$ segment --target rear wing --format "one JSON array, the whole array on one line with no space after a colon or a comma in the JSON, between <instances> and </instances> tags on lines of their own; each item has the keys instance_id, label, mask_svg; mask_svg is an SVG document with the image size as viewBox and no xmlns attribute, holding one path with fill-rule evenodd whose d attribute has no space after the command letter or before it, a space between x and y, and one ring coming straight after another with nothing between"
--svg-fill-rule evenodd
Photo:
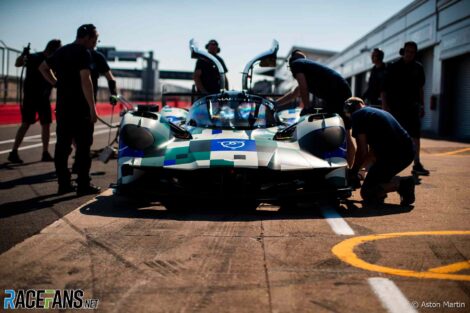
<instances>
[{"instance_id":1,"label":"rear wing","mask_svg":"<svg viewBox=\"0 0 470 313\"><path fill-rule=\"evenodd\" d=\"M242 74L242 89L248 91L248 79L252 80L253 72L254 65L259 61L259 65L262 67L276 67L277 54L279 47L279 41L273 40L272 46L269 50L262 53L258 55L247 63Z\"/></svg>"}]
</instances>

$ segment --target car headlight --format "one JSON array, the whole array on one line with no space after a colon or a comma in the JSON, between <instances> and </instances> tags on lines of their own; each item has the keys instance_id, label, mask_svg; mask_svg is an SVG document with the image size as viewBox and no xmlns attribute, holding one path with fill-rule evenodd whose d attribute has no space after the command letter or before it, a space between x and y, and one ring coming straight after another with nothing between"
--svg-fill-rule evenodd
<instances>
[{"instance_id":1,"label":"car headlight","mask_svg":"<svg viewBox=\"0 0 470 313\"><path fill-rule=\"evenodd\" d=\"M138 150L143 150L153 145L154 141L154 138L151 132L147 128L134 125L125 125L120 131L120 135L125 144L129 146L130 148Z\"/></svg>"},{"instance_id":2,"label":"car headlight","mask_svg":"<svg viewBox=\"0 0 470 313\"><path fill-rule=\"evenodd\" d=\"M169 122L170 128L173 134L176 138L188 140L193 138L190 132L185 129L181 128L180 126L176 125L171 122Z\"/></svg>"},{"instance_id":3,"label":"car headlight","mask_svg":"<svg viewBox=\"0 0 470 313\"><path fill-rule=\"evenodd\" d=\"M292 140L295 134L297 124L294 124L290 126L277 132L272 139L280 141L285 140Z\"/></svg>"}]
</instances>

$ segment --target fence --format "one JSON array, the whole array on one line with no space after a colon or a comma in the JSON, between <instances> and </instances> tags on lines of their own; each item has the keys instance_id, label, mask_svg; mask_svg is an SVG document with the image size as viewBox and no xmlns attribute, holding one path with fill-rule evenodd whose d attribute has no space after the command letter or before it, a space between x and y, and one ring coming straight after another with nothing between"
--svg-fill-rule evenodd
<instances>
[{"instance_id":1,"label":"fence","mask_svg":"<svg viewBox=\"0 0 470 313\"><path fill-rule=\"evenodd\" d=\"M4 42L0 40L0 101L4 103L11 102L18 102L19 92L19 85L21 72L21 68L15 67L15 62L17 58L21 53L21 51L7 46Z\"/></svg>"}]
</instances>

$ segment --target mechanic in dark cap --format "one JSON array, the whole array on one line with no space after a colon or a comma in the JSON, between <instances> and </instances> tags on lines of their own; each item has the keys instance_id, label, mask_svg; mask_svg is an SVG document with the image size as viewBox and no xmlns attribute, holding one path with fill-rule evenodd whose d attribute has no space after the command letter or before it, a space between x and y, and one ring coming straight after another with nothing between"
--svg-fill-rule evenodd
<instances>
[{"instance_id":1,"label":"mechanic in dark cap","mask_svg":"<svg viewBox=\"0 0 470 313\"><path fill-rule=\"evenodd\" d=\"M217 93L221 90L220 81L220 76L219 72L217 68L213 63L208 60L202 59L198 59L196 64L195 71L193 77L196 85L197 91L204 94L208 94ZM229 72L222 58L218 54L220 51L219 45L217 41L212 39L205 46L209 53L215 57L222 65L225 73ZM225 89L229 89L228 82L226 76L225 77Z\"/></svg>"},{"instance_id":2,"label":"mechanic in dark cap","mask_svg":"<svg viewBox=\"0 0 470 313\"><path fill-rule=\"evenodd\" d=\"M343 109L345 100L352 96L350 86L342 76L334 70L312 60L307 59L306 55L300 50L294 50L289 59L289 67L294 77L298 83L297 87L277 100L278 109L288 104L300 96L303 108L301 115L314 113L314 105L310 103L309 96L310 92L316 97L322 99L326 104L325 110L329 113L337 113L342 116L347 130L347 154L348 164L352 165L355 150L349 130L350 128L349 120L344 115Z\"/></svg>"},{"instance_id":3,"label":"mechanic in dark cap","mask_svg":"<svg viewBox=\"0 0 470 313\"><path fill-rule=\"evenodd\" d=\"M97 121L97 116L91 75L92 61L90 50L96 46L99 35L96 28L93 24L84 24L78 28L76 39L73 43L64 46L55 52L53 56L49 58L41 64L40 70L44 77L52 84L57 86L57 101L56 112L57 126L56 130L57 140L55 151L55 164L59 187L57 193L62 194L75 190L71 183L71 174L68 168L68 159L71 152L72 140L76 145L77 180L77 196L99 193L100 188L90 183L91 179L89 174L91 165L90 149L93 142L94 125Z\"/></svg>"},{"instance_id":4,"label":"mechanic in dark cap","mask_svg":"<svg viewBox=\"0 0 470 313\"><path fill-rule=\"evenodd\" d=\"M368 172L361 189L361 196L366 204L378 204L383 202L387 193L397 191L401 199L401 205L411 205L415 200L415 182L412 176L400 178L396 175L406 168L412 163L415 152L413 141L409 135L391 114L383 110L364 105L363 99L352 97L345 102L345 114L351 118L352 134L356 140L357 148L354 163L349 173L349 181L354 185L359 185L358 176L359 170L370 152L374 155L374 161Z\"/></svg>"}]
</instances>

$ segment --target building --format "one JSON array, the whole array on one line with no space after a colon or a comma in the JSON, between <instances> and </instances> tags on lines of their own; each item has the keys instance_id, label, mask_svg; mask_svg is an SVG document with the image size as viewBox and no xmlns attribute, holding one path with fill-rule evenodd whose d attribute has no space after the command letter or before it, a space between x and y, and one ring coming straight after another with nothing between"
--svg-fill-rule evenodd
<instances>
[{"instance_id":1,"label":"building","mask_svg":"<svg viewBox=\"0 0 470 313\"><path fill-rule=\"evenodd\" d=\"M134 101L153 101L161 96L161 89L159 79L159 72L158 61L153 59L153 51L146 52L140 51L120 51L113 47L99 47L96 49L105 56L116 80L119 91L124 97ZM101 77L98 83L99 89L98 100L106 99L107 95L107 83L105 78Z\"/></svg>"},{"instance_id":2,"label":"building","mask_svg":"<svg viewBox=\"0 0 470 313\"><path fill-rule=\"evenodd\" d=\"M341 73L350 83L353 95L360 96L365 92L372 65L370 57L373 48L381 48L385 54L384 62L393 62L399 58L399 51L407 41L415 41L418 45L418 61L422 63L425 71L426 81L424 89L425 105L425 116L422 121L422 128L423 132L431 135L464 140L470 140L470 0L416 0L339 53L330 52L322 55L322 50L310 49L299 47L292 47L291 52L297 48L306 52L309 58L326 65ZM283 93L294 86L295 82L287 69L284 60L276 69L276 92Z\"/></svg>"},{"instance_id":3,"label":"building","mask_svg":"<svg viewBox=\"0 0 470 313\"><path fill-rule=\"evenodd\" d=\"M385 62L393 61L399 58L399 50L406 41L414 41L419 45L418 60L423 64L426 77L426 82L424 90L425 98L425 116L422 121L422 129L425 133L459 139L470 139L470 0L417 0L412 3L342 51L328 60L326 64L341 73L350 82L353 94L361 96L367 87L368 74L372 66L370 59L371 51L378 46L385 52Z\"/></svg>"}]
</instances>

